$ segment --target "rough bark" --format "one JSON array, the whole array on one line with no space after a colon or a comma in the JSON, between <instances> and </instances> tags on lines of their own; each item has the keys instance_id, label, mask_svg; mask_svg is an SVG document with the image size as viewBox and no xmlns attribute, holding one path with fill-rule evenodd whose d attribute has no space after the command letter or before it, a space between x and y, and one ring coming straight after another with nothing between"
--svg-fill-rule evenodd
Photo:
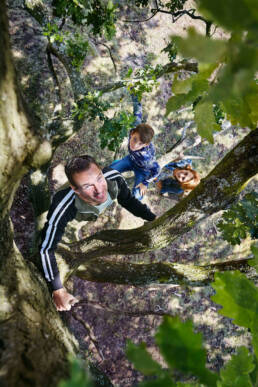
<instances>
[{"instance_id":1,"label":"rough bark","mask_svg":"<svg viewBox=\"0 0 258 387\"><path fill-rule=\"evenodd\" d=\"M4 216L9 209L12 202L12 195L19 183L20 179L25 172L28 165L32 160L35 151L40 145L39 137L36 136L34 123L27 118L24 105L16 84L15 72L12 63L10 52L7 24L4 15L4 6L1 2L0 37L0 45L1 49L0 62L0 136L1 152L0 175L0 216Z\"/></svg>"},{"instance_id":2,"label":"rough bark","mask_svg":"<svg viewBox=\"0 0 258 387\"><path fill-rule=\"evenodd\" d=\"M78 344L72 335L63 323L52 302L45 282L34 265L24 260L17 248L13 245L9 219L1 222L1 253L0 270L1 274L0 285L0 348L1 352L0 363L0 384L4 386L56 386L60 379L68 375L68 369L67 353L75 354L78 350Z\"/></svg>"},{"instance_id":3,"label":"rough bark","mask_svg":"<svg viewBox=\"0 0 258 387\"><path fill-rule=\"evenodd\" d=\"M258 136L258 128L248 135L232 150L222 160L191 194L159 218L139 228L131 230L108 230L100 232L79 242L71 244L60 244L58 249L60 256L59 265L61 269L61 276L64 281L74 274L87 271L95 274L91 276L91 280L98 280L102 275L101 270L94 269L97 261L101 265L99 258L111 255L126 254L137 254L162 248L170 244L177 238L187 232L202 219L228 207L247 183L258 171L258 158L257 154ZM124 277L122 273L125 269L125 265L119 265L115 275ZM129 259L127 265L129 272L132 265ZM109 261L108 265L113 267L116 261Z\"/></svg>"},{"instance_id":4,"label":"rough bark","mask_svg":"<svg viewBox=\"0 0 258 387\"><path fill-rule=\"evenodd\" d=\"M29 117L24 106L17 84L10 51L5 3L1 1L0 6L0 138L1 161L0 166L0 249L1 255L0 266L0 386L56 386L59 379L68 374L67 357L68 352L74 353L78 348L77 342L64 325L53 305L45 282L34 265L24 260L13 241L13 235L9 212L13 196L22 176L30 166L43 164L51 155L49 144L42 142L38 128Z\"/></svg>"}]
</instances>

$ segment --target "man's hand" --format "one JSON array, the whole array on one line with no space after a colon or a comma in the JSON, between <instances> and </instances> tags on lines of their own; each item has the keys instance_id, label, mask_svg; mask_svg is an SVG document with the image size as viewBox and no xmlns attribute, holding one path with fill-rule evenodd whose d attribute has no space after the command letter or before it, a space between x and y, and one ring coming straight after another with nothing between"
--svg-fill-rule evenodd
<instances>
[{"instance_id":1,"label":"man's hand","mask_svg":"<svg viewBox=\"0 0 258 387\"><path fill-rule=\"evenodd\" d=\"M147 190L147 186L145 184L141 183L139 184L135 187L140 189L140 193L142 197L143 196L146 194Z\"/></svg>"},{"instance_id":2,"label":"man's hand","mask_svg":"<svg viewBox=\"0 0 258 387\"><path fill-rule=\"evenodd\" d=\"M77 299L72 295L67 292L65 288L60 288L62 289L55 290L52 294L54 303L56 307L57 311L66 311L70 310L72 306L78 302L80 301Z\"/></svg>"}]
</instances>

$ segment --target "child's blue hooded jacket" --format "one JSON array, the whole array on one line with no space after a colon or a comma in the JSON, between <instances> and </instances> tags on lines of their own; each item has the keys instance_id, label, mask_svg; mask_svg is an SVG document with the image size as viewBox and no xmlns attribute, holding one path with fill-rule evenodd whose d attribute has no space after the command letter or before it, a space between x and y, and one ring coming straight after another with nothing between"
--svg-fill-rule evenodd
<instances>
[{"instance_id":1,"label":"child's blue hooded jacket","mask_svg":"<svg viewBox=\"0 0 258 387\"><path fill-rule=\"evenodd\" d=\"M158 176L160 172L160 167L155 158L155 148L152 142L147 146L136 151L132 151L129 146L131 133L133 129L130 132L128 142L128 148L129 156L131 161L135 167L149 172L149 177L142 182L146 185ZM135 127L142 122L142 107L136 96L132 96L134 107L134 114L136 118L134 125Z\"/></svg>"}]
</instances>

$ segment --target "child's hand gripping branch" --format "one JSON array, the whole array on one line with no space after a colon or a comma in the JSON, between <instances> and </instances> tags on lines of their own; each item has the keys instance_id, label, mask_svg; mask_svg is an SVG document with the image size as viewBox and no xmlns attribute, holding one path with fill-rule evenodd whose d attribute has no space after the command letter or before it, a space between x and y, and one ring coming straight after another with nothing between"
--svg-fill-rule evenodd
<instances>
[{"instance_id":1,"label":"child's hand gripping branch","mask_svg":"<svg viewBox=\"0 0 258 387\"><path fill-rule=\"evenodd\" d=\"M154 130L150 125L141 123L142 119L142 108L141 104L136 97L132 95L134 110L134 114L136 118L135 123L136 126L130 131L128 143L128 150L129 154L123 159L114 161L110 166L110 167L119 171L120 172L133 171L135 175L135 179L132 193L137 199L141 200L147 191L148 184L158 176L161 168L155 159L155 147L151 141L154 135Z\"/></svg>"},{"instance_id":2,"label":"child's hand gripping branch","mask_svg":"<svg viewBox=\"0 0 258 387\"><path fill-rule=\"evenodd\" d=\"M146 194L147 190L147 186L145 184L141 183L139 184L134 188L138 188L140 192L140 194L142 197Z\"/></svg>"}]
</instances>

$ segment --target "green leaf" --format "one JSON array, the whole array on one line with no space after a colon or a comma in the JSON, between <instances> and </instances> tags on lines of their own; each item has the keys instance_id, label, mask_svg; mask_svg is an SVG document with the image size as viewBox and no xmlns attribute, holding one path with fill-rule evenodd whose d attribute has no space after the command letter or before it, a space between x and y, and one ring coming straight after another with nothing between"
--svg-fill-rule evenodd
<instances>
[{"instance_id":1,"label":"green leaf","mask_svg":"<svg viewBox=\"0 0 258 387\"><path fill-rule=\"evenodd\" d=\"M199 0L199 11L210 20L219 24L229 29L230 30L237 31L249 29L253 29L257 28L258 18L257 1L253 0L219 0L215 1Z\"/></svg>"},{"instance_id":2,"label":"green leaf","mask_svg":"<svg viewBox=\"0 0 258 387\"><path fill-rule=\"evenodd\" d=\"M218 227L222 233L222 237L230 243L232 244L241 243L241 239L246 238L246 235L250 235L252 239L256 239L258 235L258 196L255 192L251 192L246 194L243 199L236 204L231 206L230 210L225 211L222 217L222 221L218 222Z\"/></svg>"},{"instance_id":3,"label":"green leaf","mask_svg":"<svg viewBox=\"0 0 258 387\"><path fill-rule=\"evenodd\" d=\"M253 17L258 21L258 10L257 1L255 0L245 0L245 2L248 7L252 13Z\"/></svg>"},{"instance_id":4,"label":"green leaf","mask_svg":"<svg viewBox=\"0 0 258 387\"><path fill-rule=\"evenodd\" d=\"M209 142L213 143L213 132L216 131L220 130L220 126L216 123L215 117L213 109L213 105L212 103L208 101L204 101L197 104L195 108L195 121L197 125L197 130L201 137L206 138Z\"/></svg>"},{"instance_id":5,"label":"green leaf","mask_svg":"<svg viewBox=\"0 0 258 387\"><path fill-rule=\"evenodd\" d=\"M126 78L130 78L131 74L133 73L133 69L130 67L128 70L126 75L125 76Z\"/></svg>"},{"instance_id":6,"label":"green leaf","mask_svg":"<svg viewBox=\"0 0 258 387\"><path fill-rule=\"evenodd\" d=\"M202 345L202 335L199 333L197 334L193 332L193 326L191 321L181 322L178 317L171 317L165 316L161 325L156 335L156 341L168 365L173 369L179 370L185 374L191 374L198 377L202 383L206 383L210 386L215 386L216 384L217 376L205 368L206 360L206 353Z\"/></svg>"},{"instance_id":7,"label":"green leaf","mask_svg":"<svg viewBox=\"0 0 258 387\"><path fill-rule=\"evenodd\" d=\"M137 385L137 387L172 387L176 386L176 385L169 375L165 374L164 375L157 378L153 380L145 381Z\"/></svg>"},{"instance_id":8,"label":"green leaf","mask_svg":"<svg viewBox=\"0 0 258 387\"><path fill-rule=\"evenodd\" d=\"M254 244L251 246L251 250L254 256L254 259L248 261L248 263L249 265L254 267L258 273L258 244Z\"/></svg>"},{"instance_id":9,"label":"green leaf","mask_svg":"<svg viewBox=\"0 0 258 387\"><path fill-rule=\"evenodd\" d=\"M209 85L207 80L199 79L193 79L192 81L191 79L192 86L191 90L186 94L177 94L176 96L172 96L167 102L166 109L166 115L168 115L171 111L175 111L182 107L182 106L191 104L195 101L197 97L202 96L208 89Z\"/></svg>"},{"instance_id":10,"label":"green leaf","mask_svg":"<svg viewBox=\"0 0 258 387\"><path fill-rule=\"evenodd\" d=\"M225 41L219 40L211 39L200 34L196 32L195 28L188 28L188 35L186 39L178 36L173 36L173 40L174 40L179 50L184 57L196 58L198 61L206 63L212 63L217 62L222 59L226 52L227 45Z\"/></svg>"},{"instance_id":11,"label":"green leaf","mask_svg":"<svg viewBox=\"0 0 258 387\"><path fill-rule=\"evenodd\" d=\"M58 387L93 387L92 379L89 373L90 372L85 369L81 360L77 358L74 358L70 356L69 358L70 366L70 377L67 381L62 380L59 382Z\"/></svg>"},{"instance_id":12,"label":"green leaf","mask_svg":"<svg viewBox=\"0 0 258 387\"><path fill-rule=\"evenodd\" d=\"M186 382L186 383L181 382L177 382L176 386L179 387L202 387L202 385L195 383L190 383Z\"/></svg>"},{"instance_id":13,"label":"green leaf","mask_svg":"<svg viewBox=\"0 0 258 387\"><path fill-rule=\"evenodd\" d=\"M254 126L251 120L250 116L251 112L249 107L244 98L233 96L229 96L228 94L228 97L222 101L224 109L227 114L229 119L232 123L232 124L239 125L244 127L247 126L251 128L255 127Z\"/></svg>"},{"instance_id":14,"label":"green leaf","mask_svg":"<svg viewBox=\"0 0 258 387\"><path fill-rule=\"evenodd\" d=\"M223 306L219 313L230 318L234 319L234 323L238 325L252 329L254 323L255 317L258 313L258 290L252 282L247 279L245 275L240 273L238 270L232 273L228 272L215 274L215 282L212 283L212 287L215 289L216 293L212 298L213 301Z\"/></svg>"},{"instance_id":15,"label":"green leaf","mask_svg":"<svg viewBox=\"0 0 258 387\"><path fill-rule=\"evenodd\" d=\"M179 80L177 79L177 75L176 73L172 86L172 90L174 94L185 94L189 92L192 88L192 84L194 78L195 80L194 76L186 79L184 80Z\"/></svg>"},{"instance_id":16,"label":"green leaf","mask_svg":"<svg viewBox=\"0 0 258 387\"><path fill-rule=\"evenodd\" d=\"M192 76L184 80L178 80L177 78L177 74L175 75L174 80L172 86L172 90L174 94L185 94L191 91L193 86L194 81L205 81L205 85L208 85L207 80L213 72L217 66L216 64L200 64L199 67L199 73ZM207 90L207 87L205 87L205 90Z\"/></svg>"},{"instance_id":17,"label":"green leaf","mask_svg":"<svg viewBox=\"0 0 258 387\"><path fill-rule=\"evenodd\" d=\"M245 97L245 99L249 107L250 111L249 115L250 119L252 122L254 127L256 127L258 122L258 85L253 82L252 87L250 91Z\"/></svg>"},{"instance_id":18,"label":"green leaf","mask_svg":"<svg viewBox=\"0 0 258 387\"><path fill-rule=\"evenodd\" d=\"M249 375L253 370L255 366L253 362L253 356L251 355L246 347L240 347L238 350L236 355L233 355L229 362L226 365L220 372L221 379L222 381L221 386L226 387L230 387L232 386L237 387L248 386L252 387L251 381Z\"/></svg>"},{"instance_id":19,"label":"green leaf","mask_svg":"<svg viewBox=\"0 0 258 387\"><path fill-rule=\"evenodd\" d=\"M252 335L252 343L256 357L257 363L257 379L258 377L258 314L257 314L254 319L253 326L251 329Z\"/></svg>"},{"instance_id":20,"label":"green leaf","mask_svg":"<svg viewBox=\"0 0 258 387\"><path fill-rule=\"evenodd\" d=\"M178 95L170 97L166 105L166 114L167 116L170 112L175 111L181 108L182 106L191 104L191 99L189 98L189 94L178 94Z\"/></svg>"},{"instance_id":21,"label":"green leaf","mask_svg":"<svg viewBox=\"0 0 258 387\"><path fill-rule=\"evenodd\" d=\"M146 376L151 375L157 375L161 373L162 373L162 368L159 363L158 363L152 359L151 355L147 352L146 348L146 344L142 342L138 345L136 345L132 342L129 340L127 344L126 353L126 354L128 358L134 365L137 370L141 372Z\"/></svg>"}]
</instances>

